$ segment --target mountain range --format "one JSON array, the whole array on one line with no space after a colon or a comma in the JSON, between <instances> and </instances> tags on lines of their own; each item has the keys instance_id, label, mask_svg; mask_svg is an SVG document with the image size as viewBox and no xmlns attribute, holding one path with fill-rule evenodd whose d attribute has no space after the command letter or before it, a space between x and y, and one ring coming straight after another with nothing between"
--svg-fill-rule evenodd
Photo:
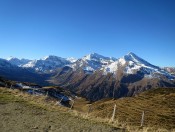
<instances>
[{"instance_id":1,"label":"mountain range","mask_svg":"<svg viewBox=\"0 0 175 132\"><path fill-rule=\"evenodd\" d=\"M132 96L143 91L153 88L160 87L175 87L175 68L169 67L161 68L150 63L139 57L131 52L118 59L111 57L107 57L94 53L85 56L79 59L71 58L64 58L51 55L38 60L20 59L13 57L6 59L0 59L0 76L10 79L18 81L22 81L33 82L37 83L41 85L58 85L87 98L88 100L95 101L104 98L110 98L108 97L118 98L128 96Z\"/></svg>"}]
</instances>

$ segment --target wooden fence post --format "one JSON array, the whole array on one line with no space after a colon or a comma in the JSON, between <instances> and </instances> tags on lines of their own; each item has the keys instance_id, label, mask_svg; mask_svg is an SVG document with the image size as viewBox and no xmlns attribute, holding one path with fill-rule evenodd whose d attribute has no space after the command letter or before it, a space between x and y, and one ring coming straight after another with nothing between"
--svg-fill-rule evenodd
<instances>
[{"instance_id":1,"label":"wooden fence post","mask_svg":"<svg viewBox=\"0 0 175 132\"><path fill-rule=\"evenodd\" d=\"M70 109L72 110L74 103L74 100L72 100L73 102L71 105L71 108Z\"/></svg>"},{"instance_id":2,"label":"wooden fence post","mask_svg":"<svg viewBox=\"0 0 175 132\"><path fill-rule=\"evenodd\" d=\"M62 97L59 103L61 104L62 101L64 97Z\"/></svg>"},{"instance_id":3,"label":"wooden fence post","mask_svg":"<svg viewBox=\"0 0 175 132\"><path fill-rule=\"evenodd\" d=\"M112 116L111 121L113 122L115 117L116 109L116 105L115 103Z\"/></svg>"},{"instance_id":4,"label":"wooden fence post","mask_svg":"<svg viewBox=\"0 0 175 132\"><path fill-rule=\"evenodd\" d=\"M143 110L142 114L141 123L141 127L143 127L144 123L144 119L145 113Z\"/></svg>"},{"instance_id":5,"label":"wooden fence post","mask_svg":"<svg viewBox=\"0 0 175 132\"><path fill-rule=\"evenodd\" d=\"M32 91L33 93L32 94L34 95L34 88Z\"/></svg>"},{"instance_id":6,"label":"wooden fence post","mask_svg":"<svg viewBox=\"0 0 175 132\"><path fill-rule=\"evenodd\" d=\"M48 90L46 93L46 97L48 97Z\"/></svg>"},{"instance_id":7,"label":"wooden fence post","mask_svg":"<svg viewBox=\"0 0 175 132\"><path fill-rule=\"evenodd\" d=\"M91 108L92 104L89 104L88 107L88 116L91 111L93 109Z\"/></svg>"}]
</instances>

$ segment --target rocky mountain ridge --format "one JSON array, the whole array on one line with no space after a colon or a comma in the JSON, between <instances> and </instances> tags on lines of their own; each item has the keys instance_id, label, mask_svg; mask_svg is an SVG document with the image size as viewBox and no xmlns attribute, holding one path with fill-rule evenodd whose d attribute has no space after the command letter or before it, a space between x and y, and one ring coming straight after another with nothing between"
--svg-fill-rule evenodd
<instances>
[{"instance_id":1,"label":"rocky mountain ridge","mask_svg":"<svg viewBox=\"0 0 175 132\"><path fill-rule=\"evenodd\" d=\"M1 76L20 81L32 81L36 83L43 84L49 84L58 85L70 90L71 91L85 97L90 100L95 101L104 98L111 98L109 97L118 98L128 96L132 96L136 94L152 88L163 87L175 87L175 76L168 69L164 69L149 63L131 52L118 59L113 58L109 57L105 57L96 53L89 54L77 60L73 59L73 61L68 60L68 59L55 56L48 56L42 59L29 61L27 64L21 65L16 65L18 64L13 62L12 64L10 60L5 60L1 59L0 65L1 69L0 72L0 76ZM12 72L5 72L10 71Z\"/></svg>"}]
</instances>

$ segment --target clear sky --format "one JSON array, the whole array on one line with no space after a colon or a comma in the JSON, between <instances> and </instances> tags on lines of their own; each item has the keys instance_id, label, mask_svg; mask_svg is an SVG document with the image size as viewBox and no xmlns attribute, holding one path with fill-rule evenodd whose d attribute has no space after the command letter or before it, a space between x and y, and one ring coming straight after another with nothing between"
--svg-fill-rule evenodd
<instances>
[{"instance_id":1,"label":"clear sky","mask_svg":"<svg viewBox=\"0 0 175 132\"><path fill-rule=\"evenodd\" d=\"M120 57L131 51L154 65L163 66L175 66L175 0L0 0L0 58L5 58L12 56L21 58L38 59L47 55L55 55L63 57L74 57L79 58L87 54L94 52L107 56Z\"/></svg>"}]
</instances>

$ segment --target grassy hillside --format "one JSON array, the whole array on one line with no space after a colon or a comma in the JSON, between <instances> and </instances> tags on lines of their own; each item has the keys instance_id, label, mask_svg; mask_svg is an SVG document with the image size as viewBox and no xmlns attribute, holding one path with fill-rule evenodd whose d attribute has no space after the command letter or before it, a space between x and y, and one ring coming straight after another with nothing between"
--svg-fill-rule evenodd
<instances>
[{"instance_id":1,"label":"grassy hillside","mask_svg":"<svg viewBox=\"0 0 175 132\"><path fill-rule=\"evenodd\" d=\"M157 89L153 89L145 92L135 97L122 98L117 100L109 99L98 101L92 104L92 109L91 116L98 117L100 117L105 120L110 120L113 110L115 103L117 107L115 116L114 125L127 127L128 129L133 130L137 128L142 130L147 129L151 131L175 131L175 88L159 88ZM140 128L141 116L143 111L145 111L145 113L144 128Z\"/></svg>"},{"instance_id":2,"label":"grassy hillside","mask_svg":"<svg viewBox=\"0 0 175 132\"><path fill-rule=\"evenodd\" d=\"M74 105L73 110L55 105L56 100L43 96L34 96L15 90L0 88L0 127L0 131L24 131L46 131L50 132L54 131L71 131L75 132L82 131L98 131L103 132L114 131L124 131L137 132L175 132L175 88L165 88L153 89L145 92L134 97L121 98L117 100L111 99L105 99L92 103L92 104L83 98L76 98L74 101ZM114 122L111 122L111 118L113 110L115 103L117 107ZM143 111L145 111L144 126L140 127L141 116ZM116 129L118 128L125 128L123 129Z\"/></svg>"},{"instance_id":3,"label":"grassy hillside","mask_svg":"<svg viewBox=\"0 0 175 132\"><path fill-rule=\"evenodd\" d=\"M98 123L94 121L90 120L84 119L78 116L75 116L69 109L58 106L55 105L55 100L50 99L43 96L32 96L21 92L17 90L12 90L4 88L0 88L0 131L3 132L7 132L11 131L16 132L50 132L91 132L121 132L123 131L116 128L103 123Z\"/></svg>"}]
</instances>

